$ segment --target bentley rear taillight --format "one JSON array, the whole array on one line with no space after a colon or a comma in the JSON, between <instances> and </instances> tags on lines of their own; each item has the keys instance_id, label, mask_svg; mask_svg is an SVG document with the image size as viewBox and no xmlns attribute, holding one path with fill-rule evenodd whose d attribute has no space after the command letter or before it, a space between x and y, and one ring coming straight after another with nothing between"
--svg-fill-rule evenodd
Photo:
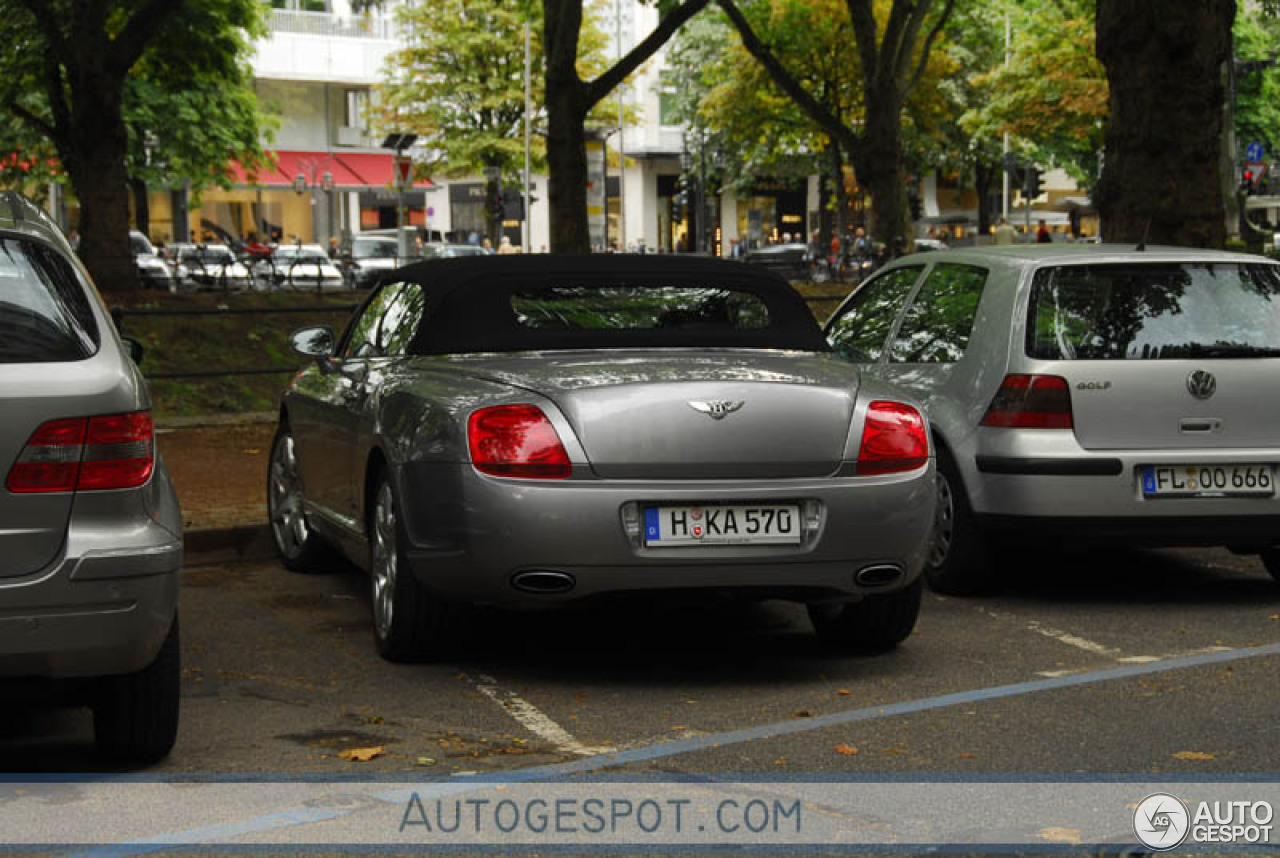
<instances>
[{"instance_id":1,"label":"bentley rear taillight","mask_svg":"<svg viewBox=\"0 0 1280 858\"><path fill-rule=\"evenodd\" d=\"M488 407L473 412L468 421L468 445L473 465L480 472L496 476L553 479L564 479L570 476L572 467L564 447L553 425L541 409L532 404L512 404Z\"/></svg>"},{"instance_id":2,"label":"bentley rear taillight","mask_svg":"<svg viewBox=\"0 0 1280 858\"><path fill-rule=\"evenodd\" d=\"M872 401L868 408L858 455L857 474L877 475L914 470L926 464L929 456L927 428L920 412L907 404L889 401Z\"/></svg>"},{"instance_id":3,"label":"bentley rear taillight","mask_svg":"<svg viewBox=\"0 0 1280 858\"><path fill-rule=\"evenodd\" d=\"M123 414L53 420L43 424L31 435L6 479L6 488L12 493L43 493L134 488L147 482L154 468L154 434L151 413L144 411Z\"/></svg>"}]
</instances>

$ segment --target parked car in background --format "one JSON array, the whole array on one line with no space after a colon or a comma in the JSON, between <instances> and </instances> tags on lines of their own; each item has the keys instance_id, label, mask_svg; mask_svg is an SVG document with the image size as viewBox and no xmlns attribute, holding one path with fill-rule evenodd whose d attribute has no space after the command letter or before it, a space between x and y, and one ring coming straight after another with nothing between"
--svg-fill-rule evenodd
<instances>
[{"instance_id":1,"label":"parked car in background","mask_svg":"<svg viewBox=\"0 0 1280 858\"><path fill-rule=\"evenodd\" d=\"M219 244L200 244L178 243L170 246L169 250L179 289L186 291L244 291L253 287L253 281L249 268L237 259L228 246Z\"/></svg>"},{"instance_id":2,"label":"parked car in background","mask_svg":"<svg viewBox=\"0 0 1280 858\"><path fill-rule=\"evenodd\" d=\"M1 192L0 197L0 403L0 457L6 469L0 511L0 689L8 705L18 692L10 680L58 680L74 701L92 706L97 745L113 757L146 763L163 757L175 742L179 713L178 582L183 550L182 518L172 483L156 451L148 387L135 362L141 346L123 343L91 282L57 227L35 206L13 192Z\"/></svg>"},{"instance_id":3,"label":"parked car in background","mask_svg":"<svg viewBox=\"0 0 1280 858\"><path fill-rule=\"evenodd\" d=\"M419 255L423 258L450 258L484 256L491 255L482 246L469 244L449 243L429 243L421 246Z\"/></svg>"},{"instance_id":4,"label":"parked car in background","mask_svg":"<svg viewBox=\"0 0 1280 858\"><path fill-rule=\"evenodd\" d=\"M327 550L339 550L370 573L374 640L390 660L442 654L456 633L459 604L553 605L606 593L648 591L727 592L748 598L778 597L805 603L820 637L839 646L889 647L911 634L921 601L920 572L934 519L933 453L919 406L892 386L869 380L831 352L803 299L771 272L725 261L661 256L514 256L432 260L405 267L373 290L339 338L326 328L307 328L294 335L294 347L313 361L286 390L270 458L268 505L271 534L287 568L306 570Z\"/></svg>"},{"instance_id":5,"label":"parked car in background","mask_svg":"<svg viewBox=\"0 0 1280 858\"><path fill-rule=\"evenodd\" d=\"M359 289L370 289L381 274L394 269L399 265L397 241L395 236L358 234L353 238L347 270L348 279L353 287Z\"/></svg>"},{"instance_id":6,"label":"parked car in background","mask_svg":"<svg viewBox=\"0 0 1280 858\"><path fill-rule=\"evenodd\" d=\"M143 233L132 229L129 234L131 250L140 282L143 288L167 291L174 291L176 287L174 272Z\"/></svg>"},{"instance_id":7,"label":"parked car in background","mask_svg":"<svg viewBox=\"0 0 1280 858\"><path fill-rule=\"evenodd\" d=\"M1063 244L945 251L896 260L856 291L827 322L827 338L836 352L882 382L901 385L926 404L937 447L939 496L937 528L925 575L936 589L949 593L975 592L989 585L1000 553L1019 539L1033 538L1038 549L1112 542L1156 546L1225 546L1239 553L1259 553L1269 573L1280 580L1280 497L1276 491L1280 436L1280 265L1261 257L1191 249Z\"/></svg>"},{"instance_id":8,"label":"parked car in background","mask_svg":"<svg viewBox=\"0 0 1280 858\"><path fill-rule=\"evenodd\" d=\"M256 264L252 270L258 284L267 288L320 291L334 291L346 288L346 281L342 273L319 244L296 244L278 246L268 258Z\"/></svg>"},{"instance_id":9,"label":"parked car in background","mask_svg":"<svg viewBox=\"0 0 1280 858\"><path fill-rule=\"evenodd\" d=\"M830 279L830 269L824 260L815 257L811 252L809 246L803 243L786 243L766 246L750 250L744 255L744 261L750 264L762 266L789 281L813 281L824 282Z\"/></svg>"}]
</instances>

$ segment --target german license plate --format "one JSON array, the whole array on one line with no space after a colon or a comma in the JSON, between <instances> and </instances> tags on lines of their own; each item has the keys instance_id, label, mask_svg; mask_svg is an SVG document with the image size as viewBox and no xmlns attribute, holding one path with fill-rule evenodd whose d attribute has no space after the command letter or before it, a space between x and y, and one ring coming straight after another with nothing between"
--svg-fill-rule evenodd
<instances>
[{"instance_id":1,"label":"german license plate","mask_svg":"<svg viewBox=\"0 0 1280 858\"><path fill-rule=\"evenodd\" d=\"M1191 465L1145 466L1140 472L1144 497L1270 497L1275 495L1274 466L1257 464L1233 464L1229 465Z\"/></svg>"},{"instance_id":2,"label":"german license plate","mask_svg":"<svg viewBox=\"0 0 1280 858\"><path fill-rule=\"evenodd\" d=\"M706 545L797 544L801 541L799 506L790 504L671 506L648 507L644 510L645 544L651 547Z\"/></svg>"}]
</instances>

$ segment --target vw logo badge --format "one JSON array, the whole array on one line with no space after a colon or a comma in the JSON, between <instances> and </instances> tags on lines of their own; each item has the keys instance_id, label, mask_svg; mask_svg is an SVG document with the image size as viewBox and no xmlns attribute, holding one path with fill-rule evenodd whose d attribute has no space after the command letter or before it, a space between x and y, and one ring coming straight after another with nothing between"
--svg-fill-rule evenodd
<instances>
[{"instance_id":1,"label":"vw logo badge","mask_svg":"<svg viewBox=\"0 0 1280 858\"><path fill-rule=\"evenodd\" d=\"M744 406L744 401L710 400L708 401L688 401L688 405L695 410L706 415L715 420L721 420L727 415L740 409Z\"/></svg>"},{"instance_id":2,"label":"vw logo badge","mask_svg":"<svg viewBox=\"0 0 1280 858\"><path fill-rule=\"evenodd\" d=\"M1189 375L1186 382L1188 390L1193 397L1203 400L1212 397L1216 391L1216 377L1211 373L1204 370L1196 370Z\"/></svg>"}]
</instances>

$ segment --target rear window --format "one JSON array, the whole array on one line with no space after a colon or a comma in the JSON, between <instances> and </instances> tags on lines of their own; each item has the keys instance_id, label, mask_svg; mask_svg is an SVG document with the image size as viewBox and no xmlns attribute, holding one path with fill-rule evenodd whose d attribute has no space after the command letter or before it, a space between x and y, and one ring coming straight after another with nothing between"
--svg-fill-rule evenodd
<instances>
[{"instance_id":1,"label":"rear window","mask_svg":"<svg viewBox=\"0 0 1280 858\"><path fill-rule=\"evenodd\" d=\"M1031 357L1049 360L1143 360L1280 356L1280 266L1261 264L1202 264L1153 263L1053 267L1038 271L1033 279L1026 350Z\"/></svg>"},{"instance_id":2,"label":"rear window","mask_svg":"<svg viewBox=\"0 0 1280 858\"><path fill-rule=\"evenodd\" d=\"M99 335L84 288L74 269L55 251L39 243L10 238L0 238L0 364L74 361L84 359L96 353L99 343Z\"/></svg>"},{"instance_id":3,"label":"rear window","mask_svg":"<svg viewBox=\"0 0 1280 858\"><path fill-rule=\"evenodd\" d=\"M511 296L511 306L518 323L526 329L548 330L634 331L664 329L700 330L762 330L769 326L769 313L764 301L756 295L722 288L648 287L619 286L602 288L558 287L528 292L517 292Z\"/></svg>"}]
</instances>

